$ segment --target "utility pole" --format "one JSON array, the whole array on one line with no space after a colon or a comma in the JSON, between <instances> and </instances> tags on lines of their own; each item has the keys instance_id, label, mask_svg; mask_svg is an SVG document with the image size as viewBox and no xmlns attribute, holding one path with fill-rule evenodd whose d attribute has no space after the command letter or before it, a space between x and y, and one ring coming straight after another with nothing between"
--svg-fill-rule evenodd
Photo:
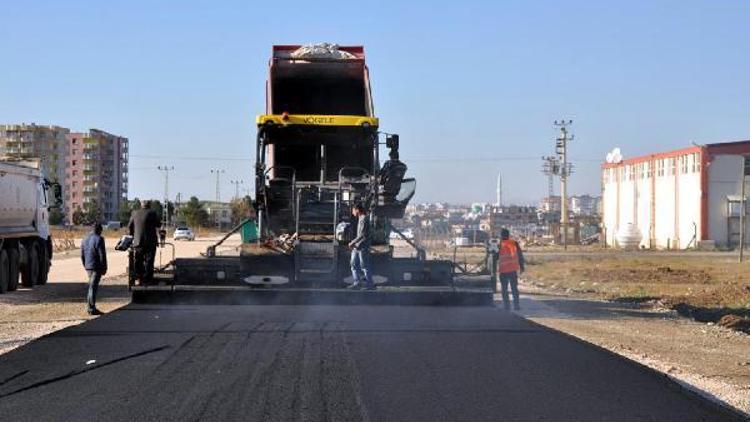
<instances>
[{"instance_id":1,"label":"utility pole","mask_svg":"<svg viewBox=\"0 0 750 422\"><path fill-rule=\"evenodd\" d=\"M573 135L569 133L569 126L573 124L572 120L563 120L554 120L554 125L559 128L560 133L556 140L556 151L560 164L561 194L561 228L563 232L563 241L564 249L567 249L568 239L568 227L569 223L567 189L567 181L568 177L572 172L572 165L567 160L567 143L573 140Z\"/></svg>"},{"instance_id":2,"label":"utility pole","mask_svg":"<svg viewBox=\"0 0 750 422\"><path fill-rule=\"evenodd\" d=\"M215 197L216 203L220 202L220 175L226 171L222 169L211 169L210 171L211 173L216 175Z\"/></svg>"},{"instance_id":3,"label":"utility pole","mask_svg":"<svg viewBox=\"0 0 750 422\"><path fill-rule=\"evenodd\" d=\"M169 195L168 197L169 192L168 188L169 180L169 172L174 170L174 166L157 166L158 170L164 172L165 179L164 198L164 203L162 208L163 218L163 223L164 227L168 226L169 222Z\"/></svg>"},{"instance_id":4,"label":"utility pole","mask_svg":"<svg viewBox=\"0 0 750 422\"><path fill-rule=\"evenodd\" d=\"M548 180L547 199L548 206L550 207L547 212L550 213L553 209L554 184L554 177L560 174L560 163L556 156L543 156L542 159L543 163L542 168L542 172L546 175ZM545 216L545 225L547 226L548 234L552 235L551 224L551 218Z\"/></svg>"},{"instance_id":5,"label":"utility pole","mask_svg":"<svg viewBox=\"0 0 750 422\"><path fill-rule=\"evenodd\" d=\"M548 197L550 201L554 195L554 177L560 174L560 164L558 159L554 156L545 156L541 158L543 162L542 171L548 178Z\"/></svg>"},{"instance_id":6,"label":"utility pole","mask_svg":"<svg viewBox=\"0 0 750 422\"><path fill-rule=\"evenodd\" d=\"M234 199L239 199L239 195L240 185L241 185L245 182L242 180L233 180L229 182L235 186L235 192Z\"/></svg>"}]
</instances>

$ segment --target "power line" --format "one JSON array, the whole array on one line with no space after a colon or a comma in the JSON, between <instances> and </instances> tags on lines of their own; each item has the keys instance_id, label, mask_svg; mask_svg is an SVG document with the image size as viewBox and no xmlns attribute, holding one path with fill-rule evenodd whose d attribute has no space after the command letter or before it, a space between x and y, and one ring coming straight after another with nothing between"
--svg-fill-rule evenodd
<instances>
[{"instance_id":1,"label":"power line","mask_svg":"<svg viewBox=\"0 0 750 422\"><path fill-rule=\"evenodd\" d=\"M407 157L409 162L442 162L446 161L455 162L486 162L509 161L539 161L539 156L506 156L502 157ZM252 162L256 160L252 158L222 157L209 157L153 155L135 155L131 154L130 158L157 159L168 158L178 160L213 161L225 161ZM602 163L603 159L591 158L572 157L570 158L580 162L589 162Z\"/></svg>"}]
</instances>

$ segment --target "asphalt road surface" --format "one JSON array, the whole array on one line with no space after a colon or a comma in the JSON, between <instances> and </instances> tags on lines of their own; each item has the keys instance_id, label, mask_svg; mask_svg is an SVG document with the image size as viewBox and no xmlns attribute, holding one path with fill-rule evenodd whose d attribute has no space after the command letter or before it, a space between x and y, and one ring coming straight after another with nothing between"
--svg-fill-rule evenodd
<instances>
[{"instance_id":1,"label":"asphalt road surface","mask_svg":"<svg viewBox=\"0 0 750 422\"><path fill-rule=\"evenodd\" d=\"M511 313L492 307L308 306L206 306L130 305L103 317L53 334L0 357L0 419L19 421L75 420L130 421L250 420L427 421L533 420L538 421L709 421L730 419L701 400L687 394L662 377L607 352L529 322Z\"/></svg>"}]
</instances>

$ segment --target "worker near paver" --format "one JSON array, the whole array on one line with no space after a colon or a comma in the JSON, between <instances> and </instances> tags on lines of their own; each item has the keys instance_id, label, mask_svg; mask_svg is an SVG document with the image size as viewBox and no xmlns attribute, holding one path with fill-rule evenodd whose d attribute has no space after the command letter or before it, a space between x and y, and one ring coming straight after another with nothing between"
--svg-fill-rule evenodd
<instances>
[{"instance_id":1,"label":"worker near paver","mask_svg":"<svg viewBox=\"0 0 750 422\"><path fill-rule=\"evenodd\" d=\"M513 297L513 306L515 310L520 310L518 284L518 274L525 272L525 260L520 246L516 240L510 238L508 229L502 229L498 264L498 272L501 284L501 288L503 300L503 305L506 310L510 308L510 304L508 290L509 284L511 289Z\"/></svg>"},{"instance_id":2,"label":"worker near paver","mask_svg":"<svg viewBox=\"0 0 750 422\"><path fill-rule=\"evenodd\" d=\"M151 209L151 205L150 201L141 200L141 209L133 211L129 223L129 233L133 238L133 246L135 253L135 263L136 275L142 284L149 284L153 282L154 263L158 241L158 230L161 225L160 219L155 211Z\"/></svg>"},{"instance_id":3,"label":"worker near paver","mask_svg":"<svg viewBox=\"0 0 750 422\"><path fill-rule=\"evenodd\" d=\"M102 235L102 225L97 223L93 226L93 230L81 243L81 257L83 265L89 277L89 283L87 299L87 311L89 315L101 315L101 313L96 307L96 298L99 284L102 276L106 275L107 269L107 261L105 241Z\"/></svg>"},{"instance_id":4,"label":"worker near paver","mask_svg":"<svg viewBox=\"0 0 750 422\"><path fill-rule=\"evenodd\" d=\"M390 159L383 164L379 176L382 187L383 197L386 203L394 201L400 190L404 176L407 170L407 166L399 160L399 155L398 150L392 149L389 153Z\"/></svg>"},{"instance_id":5,"label":"worker near paver","mask_svg":"<svg viewBox=\"0 0 750 422\"><path fill-rule=\"evenodd\" d=\"M370 246L371 244L371 233L370 222L365 207L361 204L356 204L352 209L352 214L357 220L357 227L356 236L348 245L351 251L351 258L350 262L354 283L348 288L353 289L359 289L361 286L361 273L364 277L365 283L365 290L375 290L376 288L373 282L371 268Z\"/></svg>"}]
</instances>

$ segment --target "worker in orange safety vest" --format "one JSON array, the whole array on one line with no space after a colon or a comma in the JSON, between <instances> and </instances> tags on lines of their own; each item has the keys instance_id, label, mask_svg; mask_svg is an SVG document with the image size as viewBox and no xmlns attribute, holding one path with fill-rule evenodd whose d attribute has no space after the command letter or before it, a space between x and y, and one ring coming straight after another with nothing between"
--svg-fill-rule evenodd
<instances>
[{"instance_id":1,"label":"worker in orange safety vest","mask_svg":"<svg viewBox=\"0 0 750 422\"><path fill-rule=\"evenodd\" d=\"M520 310L518 286L518 274L524 272L525 268L525 262L521 248L517 241L510 239L510 235L508 229L502 229L498 263L498 272L501 284L501 288L503 300L503 305L506 310L510 309L510 305L508 291L508 286L510 285L513 297L513 306L515 310Z\"/></svg>"}]
</instances>

